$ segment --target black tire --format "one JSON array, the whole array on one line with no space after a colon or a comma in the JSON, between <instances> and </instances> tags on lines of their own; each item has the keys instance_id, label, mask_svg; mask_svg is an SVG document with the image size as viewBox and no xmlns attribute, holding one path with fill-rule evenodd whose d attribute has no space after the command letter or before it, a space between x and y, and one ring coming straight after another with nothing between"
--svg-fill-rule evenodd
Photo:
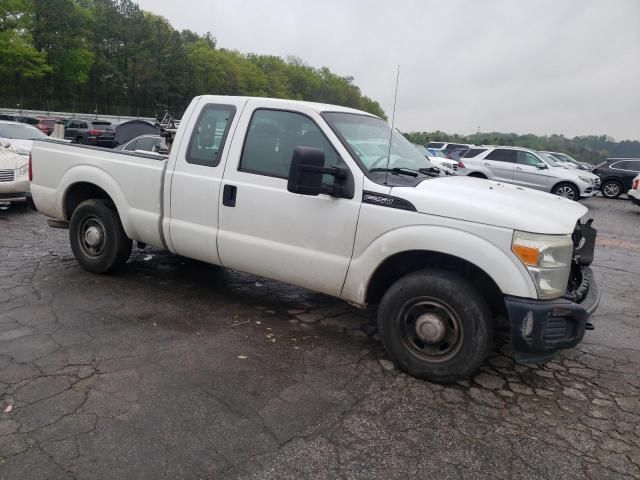
<instances>
[{"instance_id":1,"label":"black tire","mask_svg":"<svg viewBox=\"0 0 640 480\"><path fill-rule=\"evenodd\" d=\"M623 192L623 187L621 183L615 180L608 180L603 183L601 188L602 194L605 198L614 199L618 198Z\"/></svg>"},{"instance_id":2,"label":"black tire","mask_svg":"<svg viewBox=\"0 0 640 480\"><path fill-rule=\"evenodd\" d=\"M87 271L100 274L114 271L126 263L131 253L132 241L127 238L116 210L104 200L93 199L82 202L75 210L71 218L69 232L71 247L74 255L82 267Z\"/></svg>"},{"instance_id":3,"label":"black tire","mask_svg":"<svg viewBox=\"0 0 640 480\"><path fill-rule=\"evenodd\" d=\"M576 201L580 199L580 191L578 187L571 183L567 182L563 182L554 186L552 190L553 194Z\"/></svg>"},{"instance_id":4,"label":"black tire","mask_svg":"<svg viewBox=\"0 0 640 480\"><path fill-rule=\"evenodd\" d=\"M476 172L472 172L474 173L471 173L467 176L471 177L483 179L487 179L487 178L484 174Z\"/></svg>"},{"instance_id":5,"label":"black tire","mask_svg":"<svg viewBox=\"0 0 640 480\"><path fill-rule=\"evenodd\" d=\"M493 323L489 308L476 288L465 278L452 272L423 270L406 275L391 286L382 299L378 313L378 322L380 338L389 356L399 368L416 377L437 382L450 383L472 375L486 358L493 340ZM446 330L441 339L421 337L422 333L442 334L442 329ZM436 324L431 331L424 326L435 318Z\"/></svg>"}]
</instances>

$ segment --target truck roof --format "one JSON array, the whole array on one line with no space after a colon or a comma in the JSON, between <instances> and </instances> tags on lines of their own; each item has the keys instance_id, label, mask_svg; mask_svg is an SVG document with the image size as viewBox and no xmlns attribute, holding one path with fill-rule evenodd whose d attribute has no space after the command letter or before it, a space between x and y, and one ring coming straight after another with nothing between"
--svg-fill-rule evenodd
<instances>
[{"instance_id":1,"label":"truck roof","mask_svg":"<svg viewBox=\"0 0 640 480\"><path fill-rule=\"evenodd\" d=\"M379 118L371 113L356 109L336 105L296 100L283 99L263 97L241 96L203 95L195 98L213 102L224 102L225 99L232 99L242 101L256 100L265 101L281 108L292 107L298 105L313 109L320 113L327 112L340 112L364 115Z\"/></svg>"}]
</instances>

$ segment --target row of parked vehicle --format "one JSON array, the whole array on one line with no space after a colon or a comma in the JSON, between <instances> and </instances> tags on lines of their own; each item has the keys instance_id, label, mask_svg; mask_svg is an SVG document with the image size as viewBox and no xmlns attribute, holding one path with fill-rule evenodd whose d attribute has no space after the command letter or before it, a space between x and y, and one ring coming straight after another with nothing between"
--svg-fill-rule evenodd
<instances>
[{"instance_id":1,"label":"row of parked vehicle","mask_svg":"<svg viewBox=\"0 0 640 480\"><path fill-rule=\"evenodd\" d=\"M594 167L587 163L578 161L569 155L559 152L537 151L520 147L483 145L481 146L431 141L428 145L415 145L430 161L447 175L463 175L494 180L549 192L574 200L590 197L600 191L605 198L617 198L626 191L633 200L634 177L640 174L640 158L611 158Z\"/></svg>"},{"instance_id":2,"label":"row of parked vehicle","mask_svg":"<svg viewBox=\"0 0 640 480\"><path fill-rule=\"evenodd\" d=\"M28 167L29 157L34 141L48 138L53 133L56 123L64 125L64 139L58 139L60 141L91 146L104 147L130 152L139 151L162 154L167 153L167 147L157 128L149 123L141 120L134 120L115 124L102 120L79 119L73 118L65 120L55 117L30 117L2 114L0 118L0 202L22 201L30 197L29 190Z\"/></svg>"}]
</instances>

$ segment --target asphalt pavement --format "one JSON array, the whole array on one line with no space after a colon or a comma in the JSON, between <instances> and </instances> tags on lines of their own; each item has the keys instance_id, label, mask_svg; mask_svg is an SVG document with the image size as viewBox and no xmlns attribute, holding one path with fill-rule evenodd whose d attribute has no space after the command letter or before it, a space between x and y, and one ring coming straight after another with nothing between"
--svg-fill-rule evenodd
<instances>
[{"instance_id":1,"label":"asphalt pavement","mask_svg":"<svg viewBox=\"0 0 640 480\"><path fill-rule=\"evenodd\" d=\"M640 478L640 209L626 200L587 199L598 235L594 270L602 292L602 303L592 320L596 327L577 348L566 351L544 366L518 366L499 342L476 377L448 387L415 379L396 370L384 354L377 335L374 311L359 311L338 300L267 279L206 265L152 249L136 250L125 270L113 276L97 276L82 271L71 254L66 231L49 229L43 216L17 206L0 212L0 479L418 479L615 479Z\"/></svg>"}]
</instances>

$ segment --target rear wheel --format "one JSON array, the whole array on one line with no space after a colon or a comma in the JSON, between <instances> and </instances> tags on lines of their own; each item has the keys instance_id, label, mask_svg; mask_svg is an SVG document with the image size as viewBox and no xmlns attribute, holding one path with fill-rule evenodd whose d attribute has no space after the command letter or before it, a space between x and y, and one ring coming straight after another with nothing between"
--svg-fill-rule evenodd
<instances>
[{"instance_id":1,"label":"rear wheel","mask_svg":"<svg viewBox=\"0 0 640 480\"><path fill-rule=\"evenodd\" d=\"M580 196L580 192L578 188L574 185L568 182L564 182L555 186L552 192L557 195L571 200L579 200Z\"/></svg>"},{"instance_id":2,"label":"rear wheel","mask_svg":"<svg viewBox=\"0 0 640 480\"><path fill-rule=\"evenodd\" d=\"M381 340L389 356L400 368L413 376L439 382L451 382L467 377L475 372L487 356L493 336L493 325L489 308L477 290L467 279L452 272L424 270L412 273L402 278L392 285L382 299L378 314L378 321Z\"/></svg>"},{"instance_id":3,"label":"rear wheel","mask_svg":"<svg viewBox=\"0 0 640 480\"><path fill-rule=\"evenodd\" d=\"M125 264L130 255L132 243L127 237L124 231L117 212L103 200L92 199L82 202L72 214L69 231L71 247L75 257L84 269L93 273L109 273Z\"/></svg>"},{"instance_id":4,"label":"rear wheel","mask_svg":"<svg viewBox=\"0 0 640 480\"><path fill-rule=\"evenodd\" d=\"M617 181L609 180L603 183L602 189L602 193L604 197L612 199L618 198L621 194L623 189L622 185Z\"/></svg>"}]
</instances>

